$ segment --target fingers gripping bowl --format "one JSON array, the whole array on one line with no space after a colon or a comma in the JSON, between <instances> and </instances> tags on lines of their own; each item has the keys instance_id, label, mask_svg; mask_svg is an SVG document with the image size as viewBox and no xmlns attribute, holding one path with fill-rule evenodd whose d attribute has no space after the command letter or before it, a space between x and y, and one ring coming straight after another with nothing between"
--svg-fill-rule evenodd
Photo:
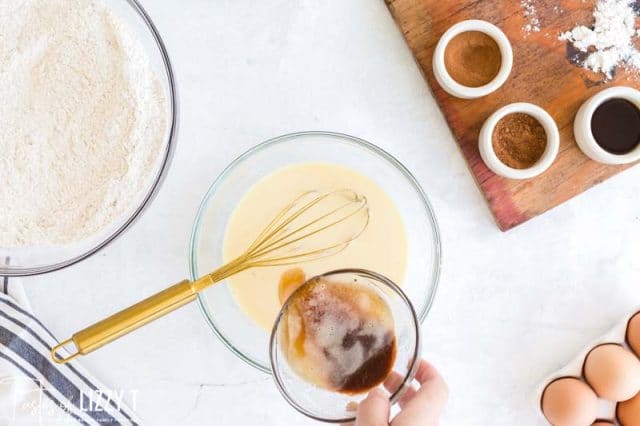
<instances>
[{"instance_id":1,"label":"fingers gripping bowl","mask_svg":"<svg viewBox=\"0 0 640 426\"><path fill-rule=\"evenodd\" d=\"M408 263L404 278L399 284L415 307L417 318L421 321L426 317L435 294L439 275L440 261L440 243L437 225L431 207L418 183L400 163L388 154L366 141L342 134L322 132L306 132L286 135L269 140L248 151L237 159L216 179L204 199L198 212L192 234L190 250L190 274L194 279L214 265L224 261L225 232L232 218L235 208L255 185L265 177L280 169L297 164L308 163L327 163L348 168L370 178L386 192L400 213L406 230ZM198 297L200 307L212 330L230 350L247 363L265 372L271 372L269 357L269 332L252 320L238 304L229 285L211 287Z\"/></svg>"}]
</instances>

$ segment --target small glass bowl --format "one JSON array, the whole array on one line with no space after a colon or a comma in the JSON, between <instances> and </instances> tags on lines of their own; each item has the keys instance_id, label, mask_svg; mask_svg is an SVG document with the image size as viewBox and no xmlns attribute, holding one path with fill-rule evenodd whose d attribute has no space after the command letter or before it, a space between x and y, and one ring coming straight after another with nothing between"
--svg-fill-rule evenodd
<instances>
[{"instance_id":1,"label":"small glass bowl","mask_svg":"<svg viewBox=\"0 0 640 426\"><path fill-rule=\"evenodd\" d=\"M407 232L408 246L408 261L404 280L399 284L415 308L420 322L424 320L435 296L440 272L441 250L439 232L434 213L420 185L407 169L396 159L376 146L359 138L338 133L311 131L284 135L264 142L252 148L233 161L213 183L202 202L194 223L190 246L190 276L193 280L223 264L224 238L228 221L241 199L258 181L283 167L301 163L327 163L341 165L367 176L379 185L393 201L402 217ZM244 361L263 372L270 373L269 348L269 333L252 321L236 302L230 288L222 282L198 294L198 301L203 314L216 336L235 354Z\"/></svg>"},{"instance_id":2,"label":"small glass bowl","mask_svg":"<svg viewBox=\"0 0 640 426\"><path fill-rule=\"evenodd\" d=\"M161 149L156 162L154 171L145 184L145 188L137 199L118 219L101 231L85 240L73 244L20 247L0 247L0 276L25 276L41 274L58 270L74 264L91 256L112 242L125 232L149 205L157 193L168 171L176 144L178 121L178 104L176 84L170 60L163 41L157 29L149 16L137 0L105 0L104 3L138 40L148 55L153 69L158 76L167 100L167 127Z\"/></svg>"},{"instance_id":3,"label":"small glass bowl","mask_svg":"<svg viewBox=\"0 0 640 426\"><path fill-rule=\"evenodd\" d=\"M396 388L388 389L390 402L395 403L410 385L416 374L421 343L418 318L410 301L398 286L386 277L370 271L358 269L345 269L326 273L320 276L335 282L353 283L355 279L359 285L366 286L384 299L392 312L397 346L396 358L391 372L403 378ZM308 417L321 421L335 423L352 422L355 418L355 412L351 407L360 402L367 396L367 392L353 395L349 395L324 389L306 381L298 376L289 365L286 357L282 352L280 342L280 326L289 306L290 297L281 310L275 322L270 341L270 361L274 379L279 390L287 401L297 410ZM378 388L385 389L381 383Z\"/></svg>"}]
</instances>

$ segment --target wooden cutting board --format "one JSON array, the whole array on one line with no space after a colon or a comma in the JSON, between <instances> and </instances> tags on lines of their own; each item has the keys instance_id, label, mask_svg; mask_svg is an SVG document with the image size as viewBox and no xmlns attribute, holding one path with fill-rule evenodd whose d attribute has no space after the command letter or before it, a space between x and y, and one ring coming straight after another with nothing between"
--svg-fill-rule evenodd
<instances>
[{"instance_id":1,"label":"wooden cutting board","mask_svg":"<svg viewBox=\"0 0 640 426\"><path fill-rule=\"evenodd\" d=\"M571 29L577 24L591 26L594 1L572 0L529 0L536 13L526 17L520 0L386 0L387 5L404 36L432 90L460 147L469 167L486 199L500 229L504 231L516 226L564 202L630 166L606 166L592 161L580 151L573 136L573 119L582 102L602 89L616 85L640 86L639 79L620 70L612 81L605 82L601 75L583 69L571 63L577 53L565 42L558 40L558 34ZM483 19L495 24L504 31L512 43L514 55L513 69L509 79L497 92L477 100L460 100L449 95L437 84L432 71L432 55L439 37L452 25L465 19ZM513 102L528 102L536 104L547 110L557 122L561 138L560 151L555 162L548 171L535 178L521 181L505 179L494 174L484 165L478 150L477 139L481 126L491 113L500 107ZM539 32L528 32L523 28L537 17L541 28Z\"/></svg>"}]
</instances>

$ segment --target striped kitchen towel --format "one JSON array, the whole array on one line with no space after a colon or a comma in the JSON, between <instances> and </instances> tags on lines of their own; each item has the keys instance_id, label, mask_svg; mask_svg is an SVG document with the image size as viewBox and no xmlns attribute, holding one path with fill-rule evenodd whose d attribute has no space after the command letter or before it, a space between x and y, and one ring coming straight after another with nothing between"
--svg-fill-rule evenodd
<instances>
[{"instance_id":1,"label":"striped kitchen towel","mask_svg":"<svg viewBox=\"0 0 640 426\"><path fill-rule=\"evenodd\" d=\"M58 342L48 329L33 315L21 284L13 279L10 284L8 278L0 277L0 425L66 425L79 423L83 425L137 425L139 422L129 408L122 403L123 393L107 389L84 369L74 361L64 365L58 365L50 360L50 351Z\"/></svg>"}]
</instances>

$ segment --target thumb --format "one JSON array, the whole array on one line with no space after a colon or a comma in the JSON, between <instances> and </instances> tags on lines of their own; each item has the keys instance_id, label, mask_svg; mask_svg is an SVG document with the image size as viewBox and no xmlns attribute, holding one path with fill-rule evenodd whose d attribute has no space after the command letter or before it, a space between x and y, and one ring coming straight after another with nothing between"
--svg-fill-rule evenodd
<instances>
[{"instance_id":1,"label":"thumb","mask_svg":"<svg viewBox=\"0 0 640 426\"><path fill-rule=\"evenodd\" d=\"M389 401L386 395L381 390L376 388L370 392L366 399L363 400L359 405L356 419L355 426L388 426L390 407Z\"/></svg>"}]
</instances>

